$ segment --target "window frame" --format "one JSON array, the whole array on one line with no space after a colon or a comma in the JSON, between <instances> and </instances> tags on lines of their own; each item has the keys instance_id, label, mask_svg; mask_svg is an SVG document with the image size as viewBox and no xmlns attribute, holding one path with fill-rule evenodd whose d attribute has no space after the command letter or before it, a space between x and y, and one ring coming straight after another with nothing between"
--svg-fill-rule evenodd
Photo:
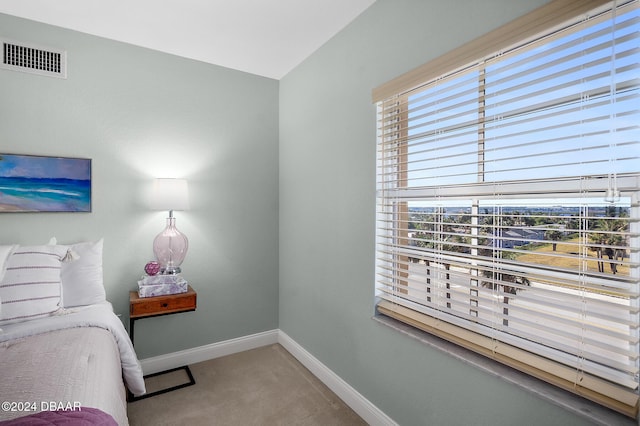
<instances>
[{"instance_id":1,"label":"window frame","mask_svg":"<svg viewBox=\"0 0 640 426\"><path fill-rule=\"evenodd\" d=\"M377 312L399 320L418 329L435 335L522 371L532 373L530 365L523 365L517 361L519 357L529 357L530 353L505 346L497 351L495 341L483 338L478 340L474 332L452 325L444 325L436 318L421 314L404 307L398 308L385 301L377 301ZM467 58L466 54L477 48L478 42L476 41L462 47L462 56L458 48L453 54L446 54L444 59L439 58L374 90L373 96L380 106L379 112L386 107L395 108L382 103L382 93L394 93L393 100L401 111L397 115L400 119L397 125L397 139L406 141L408 137L408 92L428 81L429 76L444 69L454 74L465 71L465 66L457 65L453 57L460 56ZM534 36L543 28L548 29L559 25L560 21L545 21L540 25L531 25L532 20L538 22L542 17L555 12L557 18L558 8L571 9L568 14L574 16L611 2L609 1L560 1L556 0L507 25L510 31L522 26L526 29L516 39L521 39ZM633 409L619 405L598 395L581 390L579 394L631 417L637 417L637 397ZM398 275L392 278L401 283L408 279L409 256L403 253L394 254L394 262L402 266L395 269ZM562 375L571 375L570 371L551 378L543 371L538 377L561 388L571 391L576 386L569 380L562 379ZM388 219L409 222L409 204L400 202L394 213L397 217ZM399 161L395 163L398 183L406 185L407 177L407 161ZM633 196L637 205L639 191L633 177L629 177L629 188L633 188L634 192ZM408 230L399 232L395 237L400 245L409 239ZM408 147L401 144L398 149L398 157L406 156ZM478 143L482 145L484 130L478 129ZM479 38L480 43L486 43L487 36ZM379 153L378 164L385 164ZM510 35L508 45L514 42L513 35ZM504 27L496 32L501 35L505 32ZM494 32L489 34L489 38L497 37ZM483 107L479 104L478 113L482 113ZM379 188L379 193L384 193L386 188ZM567 20L567 15L563 15L562 21ZM530 31L535 26L535 35ZM376 264L376 275L380 272ZM498 44L505 45L504 39ZM379 130L378 138L382 137ZM545 362L539 360L534 363Z\"/></svg>"}]
</instances>

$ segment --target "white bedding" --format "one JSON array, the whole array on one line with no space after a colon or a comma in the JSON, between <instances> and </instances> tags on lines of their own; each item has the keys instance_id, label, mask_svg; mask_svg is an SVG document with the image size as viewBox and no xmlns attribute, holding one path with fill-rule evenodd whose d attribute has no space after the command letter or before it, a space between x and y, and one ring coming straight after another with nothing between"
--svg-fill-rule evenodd
<instances>
[{"instance_id":1,"label":"white bedding","mask_svg":"<svg viewBox=\"0 0 640 426\"><path fill-rule=\"evenodd\" d=\"M68 401L59 398L84 398L75 401L100 409L111 414L119 424L126 424L126 403L120 403L124 408L115 407L109 402L98 402L99 398L126 401L122 395L104 395L107 381L116 379L117 394L125 392L120 377L124 378L125 384L134 395L145 394L145 386L141 367L122 322L113 312L109 302L80 308L61 310L60 314L45 318L2 326L0 341L0 399L12 401L18 396L31 399L16 402L29 402L40 395L34 402L38 405L42 405L42 399L60 402ZM81 361L70 370L64 358L73 356L69 348L76 340L82 340L87 352L79 353ZM101 370L109 370L108 366L97 368L94 358L102 358L119 360L122 374L106 371L110 377L103 377ZM42 390L24 388L45 385L38 377L57 377L52 389ZM86 375L93 381L89 385L93 390L80 390L81 395L71 394L74 387L82 386ZM0 418L18 417L10 412L1 411ZM81 371L84 365L86 371Z\"/></svg>"}]
</instances>

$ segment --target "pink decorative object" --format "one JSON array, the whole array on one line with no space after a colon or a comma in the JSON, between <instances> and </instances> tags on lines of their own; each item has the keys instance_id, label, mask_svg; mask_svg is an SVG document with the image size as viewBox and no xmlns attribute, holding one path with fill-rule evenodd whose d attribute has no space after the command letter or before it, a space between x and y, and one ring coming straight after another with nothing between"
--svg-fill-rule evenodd
<instances>
[{"instance_id":1,"label":"pink decorative object","mask_svg":"<svg viewBox=\"0 0 640 426\"><path fill-rule=\"evenodd\" d=\"M144 269L146 274L150 275L148 276L153 276L159 273L160 271L160 265L158 262L154 261L150 261L145 265Z\"/></svg>"}]
</instances>

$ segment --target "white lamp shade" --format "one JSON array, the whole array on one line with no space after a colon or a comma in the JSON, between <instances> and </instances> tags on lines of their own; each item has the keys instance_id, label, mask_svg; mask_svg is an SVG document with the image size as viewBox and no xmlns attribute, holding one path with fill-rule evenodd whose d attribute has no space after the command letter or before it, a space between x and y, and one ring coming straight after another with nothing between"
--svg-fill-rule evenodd
<instances>
[{"instance_id":1,"label":"white lamp shade","mask_svg":"<svg viewBox=\"0 0 640 426\"><path fill-rule=\"evenodd\" d=\"M188 184L186 179L159 178L154 180L154 183L150 201L151 207L155 210L189 210L189 203Z\"/></svg>"}]
</instances>

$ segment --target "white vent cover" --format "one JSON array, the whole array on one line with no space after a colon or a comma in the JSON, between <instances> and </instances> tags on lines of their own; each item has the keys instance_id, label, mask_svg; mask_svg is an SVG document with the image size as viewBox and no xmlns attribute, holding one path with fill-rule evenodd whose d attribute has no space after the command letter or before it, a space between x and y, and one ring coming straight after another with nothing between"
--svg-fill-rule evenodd
<instances>
[{"instance_id":1,"label":"white vent cover","mask_svg":"<svg viewBox=\"0 0 640 426\"><path fill-rule=\"evenodd\" d=\"M0 68L66 79L66 51L23 43L0 39L2 46L2 60L0 63Z\"/></svg>"}]
</instances>

